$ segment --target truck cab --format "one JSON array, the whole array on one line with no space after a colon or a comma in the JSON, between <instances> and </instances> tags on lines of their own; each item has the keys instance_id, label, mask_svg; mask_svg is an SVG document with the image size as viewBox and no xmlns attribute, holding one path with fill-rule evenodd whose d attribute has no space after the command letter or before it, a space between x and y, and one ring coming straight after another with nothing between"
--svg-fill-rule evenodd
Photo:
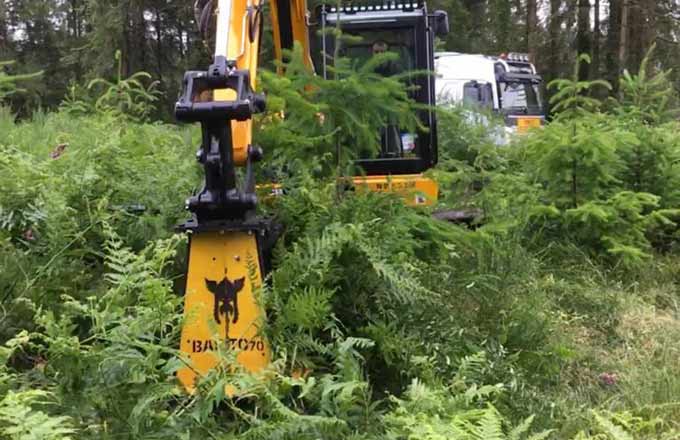
<instances>
[{"instance_id":1,"label":"truck cab","mask_svg":"<svg viewBox=\"0 0 680 440\"><path fill-rule=\"evenodd\" d=\"M537 73L534 65L528 61L528 55L512 53L495 57L478 54L465 54L453 52L437 52L435 56L436 84L437 105L465 105L487 109L499 114L503 117L508 133L522 133L533 127L537 127L545 124L545 108L541 91L542 79Z\"/></svg>"}]
</instances>

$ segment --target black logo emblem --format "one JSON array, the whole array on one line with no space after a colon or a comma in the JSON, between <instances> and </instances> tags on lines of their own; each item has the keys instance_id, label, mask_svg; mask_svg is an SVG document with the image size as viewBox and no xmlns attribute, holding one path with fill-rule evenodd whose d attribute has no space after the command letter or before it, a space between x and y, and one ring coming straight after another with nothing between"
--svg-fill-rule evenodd
<instances>
[{"instance_id":1,"label":"black logo emblem","mask_svg":"<svg viewBox=\"0 0 680 440\"><path fill-rule=\"evenodd\" d=\"M214 296L214 307L213 311L215 320L217 324L221 324L220 314L225 313L225 327L228 337L229 329L229 321L236 324L239 318L238 297L238 293L243 289L245 282L245 277L231 282L226 276L220 283L206 279L205 280L207 288Z\"/></svg>"}]
</instances>

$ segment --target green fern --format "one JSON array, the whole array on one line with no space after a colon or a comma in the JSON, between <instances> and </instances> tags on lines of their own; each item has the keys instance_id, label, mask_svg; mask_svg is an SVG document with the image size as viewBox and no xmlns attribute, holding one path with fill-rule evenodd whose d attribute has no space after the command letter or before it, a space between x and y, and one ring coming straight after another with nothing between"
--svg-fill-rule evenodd
<instances>
[{"instance_id":1,"label":"green fern","mask_svg":"<svg viewBox=\"0 0 680 440\"><path fill-rule=\"evenodd\" d=\"M593 417L598 426L602 431L603 434L607 436L608 439L615 440L634 440L633 436L621 427L615 424L610 420L595 412L594 411Z\"/></svg>"},{"instance_id":2,"label":"green fern","mask_svg":"<svg viewBox=\"0 0 680 440\"><path fill-rule=\"evenodd\" d=\"M514 428L508 429L508 423L490 401L483 401L473 403L466 399L457 398L446 390L428 387L418 381L414 381L406 394L407 400L392 398L396 405L395 409L385 417L388 433L387 438L394 439L406 438L440 440L448 439L483 440L493 439L497 440L544 439L550 437L551 431L545 431L532 436L527 435L534 418L530 417Z\"/></svg>"},{"instance_id":3,"label":"green fern","mask_svg":"<svg viewBox=\"0 0 680 440\"><path fill-rule=\"evenodd\" d=\"M50 401L53 395L43 390L32 390L15 392L10 390L0 401L0 433L2 437L14 440L72 440L77 431L73 427L73 423L70 417L64 416L53 416L41 410L33 409L36 407L55 406L55 402Z\"/></svg>"},{"instance_id":4,"label":"green fern","mask_svg":"<svg viewBox=\"0 0 680 440\"><path fill-rule=\"evenodd\" d=\"M680 436L680 432L672 428L668 428L664 422L659 418L649 418L636 416L629 412L614 412L593 410L590 414L593 422L593 427L590 432L579 432L574 438L574 440L631 440L635 439L648 440L671 440L676 439Z\"/></svg>"}]
</instances>

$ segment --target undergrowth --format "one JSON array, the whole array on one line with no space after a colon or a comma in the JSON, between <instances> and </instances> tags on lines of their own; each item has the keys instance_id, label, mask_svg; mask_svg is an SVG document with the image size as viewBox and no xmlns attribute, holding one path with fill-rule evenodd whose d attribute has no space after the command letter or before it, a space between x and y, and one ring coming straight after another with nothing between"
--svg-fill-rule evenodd
<instances>
[{"instance_id":1,"label":"undergrowth","mask_svg":"<svg viewBox=\"0 0 680 440\"><path fill-rule=\"evenodd\" d=\"M219 367L201 380L192 396L181 388L174 374L188 361L178 351L185 238L171 231L184 216L181 201L199 186L199 170L190 160L198 132L191 129L143 122L118 110L96 112L73 101L56 114L39 114L19 124L5 110L0 117L0 286L3 297L0 318L0 437L13 439L146 438L419 440L470 439L675 439L680 437L680 355L676 342L680 334L676 239L677 127L666 107L655 111L648 94L671 93L659 73L625 74L623 101L602 103L578 98L589 86L574 79L558 82L564 111L555 122L500 150L484 129L469 126L469 118L453 109L440 118L452 125L442 128L442 166L433 172L445 193L437 209L463 206L483 212L484 221L470 228L434 220L429 209L408 208L394 195L338 191L333 153L313 167L314 156L340 143L373 142L371 134L383 121L371 106L359 110L370 116L352 131L335 130L348 114L334 109L363 87L357 78L371 78L371 88L382 84L369 70L339 72L340 78L306 90L292 69L285 78L267 77L273 107L259 122L261 139L277 156L273 169L285 192L262 209L285 225L262 293L268 317L265 332L273 348L273 360L264 381L234 367L234 353L222 352ZM394 80L385 86L400 113L410 105ZM235 396L224 395L226 383L240 390Z\"/></svg>"}]
</instances>

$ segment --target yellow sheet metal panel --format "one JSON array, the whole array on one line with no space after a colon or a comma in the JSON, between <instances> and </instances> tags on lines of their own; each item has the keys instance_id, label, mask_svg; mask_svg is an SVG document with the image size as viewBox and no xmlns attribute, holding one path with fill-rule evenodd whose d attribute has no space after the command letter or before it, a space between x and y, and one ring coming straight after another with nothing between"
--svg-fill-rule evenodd
<instances>
[{"instance_id":1,"label":"yellow sheet metal panel","mask_svg":"<svg viewBox=\"0 0 680 440\"><path fill-rule=\"evenodd\" d=\"M352 178L352 184L357 191L365 190L377 192L390 192L399 194L403 198L405 203L410 206L433 206L438 202L439 189L438 184L433 180L425 177L421 174L416 175L382 176L360 176ZM271 201L277 197L285 196L282 186L279 184L262 184L257 186L257 190L260 200L265 204ZM347 180L342 179L341 182L347 182Z\"/></svg>"},{"instance_id":2,"label":"yellow sheet metal panel","mask_svg":"<svg viewBox=\"0 0 680 440\"><path fill-rule=\"evenodd\" d=\"M541 126L542 121L540 117L521 117L517 119L517 132L521 134L521 133L525 133L529 131L529 130L533 128L537 128Z\"/></svg>"},{"instance_id":3,"label":"yellow sheet metal panel","mask_svg":"<svg viewBox=\"0 0 680 440\"><path fill-rule=\"evenodd\" d=\"M425 177L421 174L414 175L374 176L361 176L353 178L354 187L358 190L365 188L371 191L396 193L403 197L405 203L410 206L432 206L436 204L438 199L438 185L434 180Z\"/></svg>"},{"instance_id":4,"label":"yellow sheet metal panel","mask_svg":"<svg viewBox=\"0 0 680 440\"><path fill-rule=\"evenodd\" d=\"M238 69L248 69L250 73L251 87L255 89L256 83L260 41L260 23L263 14L248 13L249 7L255 8L261 4L261 0L232 0L228 22L218 22L218 35L228 35L226 52L228 60L235 60ZM290 9L290 23L285 24L291 28L293 40L300 44L305 54L305 61L308 67L312 69L307 21L307 5L306 0L283 0ZM245 166L247 159L248 146L252 144L252 120L231 122L232 132L233 156L236 166ZM274 31L275 55L278 60L282 59L277 9L279 5L278 0L273 0L271 7L272 26ZM218 101L227 101L235 99L235 93L230 90L216 90L214 99ZM220 0L217 13L217 17L226 17L226 13L220 15L220 10L226 2ZM217 46L223 45L224 41L216 41Z\"/></svg>"},{"instance_id":5,"label":"yellow sheet metal panel","mask_svg":"<svg viewBox=\"0 0 680 440\"><path fill-rule=\"evenodd\" d=\"M264 313L257 297L262 285L262 277L255 234L245 232L203 232L192 235L190 244L189 263L184 308L184 320L180 348L189 358L191 365L179 370L178 377L187 390L193 390L197 375L206 373L217 365L218 359L215 353L219 350L236 350L237 362L249 371L258 373L270 363L270 347L260 333L261 326L264 321Z\"/></svg>"},{"instance_id":6,"label":"yellow sheet metal panel","mask_svg":"<svg viewBox=\"0 0 680 440\"><path fill-rule=\"evenodd\" d=\"M306 0L272 0L270 3L270 17L273 35L275 59L280 62L283 60L283 53L281 37L281 27L289 27L292 32L292 38L294 43L298 43L302 48L305 65L310 69L314 69L310 51L309 31L307 21L308 9ZM279 10L282 6L290 9L290 23L280 23L279 18ZM279 73L282 73L282 69L278 68Z\"/></svg>"},{"instance_id":7,"label":"yellow sheet metal panel","mask_svg":"<svg viewBox=\"0 0 680 440\"><path fill-rule=\"evenodd\" d=\"M270 15L270 20L272 29L274 45L274 55L276 60L280 62L282 59L282 52L280 34L280 26L278 16L279 0L273 0L269 3Z\"/></svg>"},{"instance_id":8,"label":"yellow sheet metal panel","mask_svg":"<svg viewBox=\"0 0 680 440\"><path fill-rule=\"evenodd\" d=\"M293 37L295 42L299 42L303 52L305 63L308 68L313 69L313 65L310 51L309 30L307 22L308 18L308 6L306 0L291 0L292 20Z\"/></svg>"}]
</instances>

